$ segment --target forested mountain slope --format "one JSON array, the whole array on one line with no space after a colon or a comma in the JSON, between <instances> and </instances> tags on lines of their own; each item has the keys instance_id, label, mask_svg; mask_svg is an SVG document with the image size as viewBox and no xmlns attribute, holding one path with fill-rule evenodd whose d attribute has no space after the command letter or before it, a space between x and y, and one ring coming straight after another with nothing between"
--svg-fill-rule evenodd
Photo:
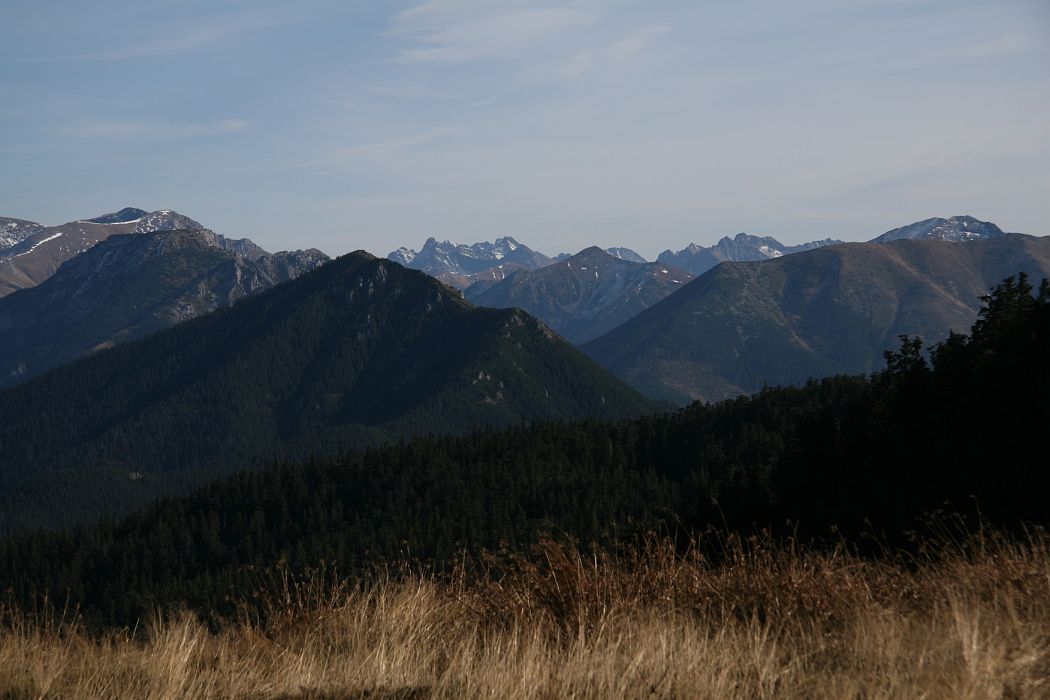
<instances>
[{"instance_id":1,"label":"forested mountain slope","mask_svg":"<svg viewBox=\"0 0 1050 700\"><path fill-rule=\"evenodd\" d=\"M356 252L233 306L62 367L0 393L0 530L67 524L98 515L119 513L150 499L246 465L259 465L282 455L329 454L411 434L452 432L545 419L631 416L651 409L651 404L522 311L476 309L432 277Z\"/></svg>"},{"instance_id":2,"label":"forested mountain slope","mask_svg":"<svg viewBox=\"0 0 1050 700\"><path fill-rule=\"evenodd\" d=\"M768 389L755 396L630 421L540 425L452 438L427 438L329 460L287 465L243 474L209 486L188 497L166 501L121 522L66 533L14 538L0 543L0 577L13 599L29 610L46 595L79 607L96 621L130 623L158 604L186 603L207 613L232 613L228 600L250 595L279 561L296 573L323 563L345 574L406 557L438 564L481 547L524 547L543 530L609 543L655 528L686 532L709 525L745 531L757 526L800 537L833 535L837 542L865 533L894 538L917 526L915 518L938 508L975 513L974 497L985 521L1015 526L1019 519L1050 523L1050 473L1045 464L1045 437L1050 421L1050 285L1044 283L1037 297L1025 280L1010 280L994 292L969 336L954 336L925 359L920 344L910 339L888 357L887 369L874 377L836 377L797 388Z\"/></svg>"},{"instance_id":3,"label":"forested mountain slope","mask_svg":"<svg viewBox=\"0 0 1050 700\"><path fill-rule=\"evenodd\" d=\"M695 399L716 400L759 390L764 386L800 383L812 377L873 371L880 366L883 351L894 348L900 334L917 335L932 343L947 336L948 330L965 331L976 317L980 297L994 282L1020 270L1038 278L1050 273L1050 237L1036 238L1017 233L965 243L952 243L939 240L899 240L886 243L851 243L829 246L761 262L724 263L607 334L583 346L585 352L647 395L682 404Z\"/></svg>"}]
</instances>

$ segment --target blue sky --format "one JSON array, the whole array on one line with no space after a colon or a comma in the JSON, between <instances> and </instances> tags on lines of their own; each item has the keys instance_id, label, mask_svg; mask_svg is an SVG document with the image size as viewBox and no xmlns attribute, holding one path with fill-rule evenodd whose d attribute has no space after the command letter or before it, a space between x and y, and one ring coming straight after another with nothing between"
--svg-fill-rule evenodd
<instances>
[{"instance_id":1,"label":"blue sky","mask_svg":"<svg viewBox=\"0 0 1050 700\"><path fill-rule=\"evenodd\" d=\"M856 241L931 215L971 214L1015 231L1050 235L1050 4L1042 0L884 0L731 2L434 0L427 2L110 1L4 0L0 7L0 214L55 224L128 206L175 209L228 236L249 236L270 250L314 246L334 255L362 248L381 255L403 244L417 249L428 235L467 242L511 235L548 254L591 245L627 245L647 256L741 231L773 235L788 243L830 236Z\"/></svg>"}]
</instances>

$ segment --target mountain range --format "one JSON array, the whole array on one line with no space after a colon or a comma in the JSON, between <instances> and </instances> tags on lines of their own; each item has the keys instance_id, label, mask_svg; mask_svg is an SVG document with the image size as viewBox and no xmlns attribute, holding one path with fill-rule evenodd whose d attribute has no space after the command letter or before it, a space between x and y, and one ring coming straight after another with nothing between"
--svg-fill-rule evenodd
<instances>
[{"instance_id":1,"label":"mountain range","mask_svg":"<svg viewBox=\"0 0 1050 700\"><path fill-rule=\"evenodd\" d=\"M725 262L606 334L582 346L590 356L647 395L681 404L695 399L713 401L759 390L768 385L794 384L833 374L870 372L880 365L883 352L897 346L900 334L920 336L929 344L946 337L950 330L963 331L975 320L981 297L997 281L1023 270L1036 279L1050 275L1050 238L1010 234L975 237L959 243L945 242L932 226L916 240L894 240L884 243L844 243L759 262Z\"/></svg>"},{"instance_id":2,"label":"mountain range","mask_svg":"<svg viewBox=\"0 0 1050 700\"><path fill-rule=\"evenodd\" d=\"M523 311L474 308L456 292L423 273L355 252L237 303L138 340L97 353L0 392L0 530L65 525L120 512L242 467L259 465L283 456L330 454L423 433L463 433L482 427L555 419L620 418L654 410L650 403Z\"/></svg>"},{"instance_id":3,"label":"mountain range","mask_svg":"<svg viewBox=\"0 0 1050 700\"><path fill-rule=\"evenodd\" d=\"M313 250L269 254L247 239L232 241L205 229L112 235L62 264L54 274L38 284L0 298L0 388L24 380L83 355L149 334L229 305L246 296L297 277L329 260L323 253Z\"/></svg>"},{"instance_id":4,"label":"mountain range","mask_svg":"<svg viewBox=\"0 0 1050 700\"><path fill-rule=\"evenodd\" d=\"M467 299L476 305L498 308L521 308L536 316L569 341L578 344L593 339L612 329L685 285L694 277L690 273L659 263L632 262L613 255L597 247L590 247L566 259L539 269L515 271L503 280L489 284L474 284L464 292Z\"/></svg>"}]
</instances>

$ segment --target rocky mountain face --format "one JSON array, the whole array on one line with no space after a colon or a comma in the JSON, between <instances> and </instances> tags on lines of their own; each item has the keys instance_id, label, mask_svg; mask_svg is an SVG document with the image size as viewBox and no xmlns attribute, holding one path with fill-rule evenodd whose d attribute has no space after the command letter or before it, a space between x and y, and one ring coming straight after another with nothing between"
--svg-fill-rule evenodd
<instances>
[{"instance_id":1,"label":"rocky mountain face","mask_svg":"<svg viewBox=\"0 0 1050 700\"><path fill-rule=\"evenodd\" d=\"M535 270L520 270L493 284L470 286L464 294L474 304L496 308L521 308L534 315L572 343L581 343L593 339L617 326L682 287L693 278L689 273L658 263L637 263L618 258L597 247L591 247L563 261Z\"/></svg>"},{"instance_id":2,"label":"rocky mountain face","mask_svg":"<svg viewBox=\"0 0 1050 700\"><path fill-rule=\"evenodd\" d=\"M455 291L424 274L356 252L233 305L132 342L119 345L0 392L0 511L7 520L1 529L27 527L43 521L58 526L108 514L113 516L147 501L240 468L266 465L283 456L331 454L423 433L464 433L482 427L546 420L627 417L651 410L653 405L523 311L474 308ZM60 495L79 485L76 513L58 506ZM34 521L13 522L15 512Z\"/></svg>"},{"instance_id":3,"label":"rocky mountain face","mask_svg":"<svg viewBox=\"0 0 1050 700\"><path fill-rule=\"evenodd\" d=\"M22 243L25 239L39 232L45 228L42 224L30 221L6 217L0 217L0 256L6 248L7 249Z\"/></svg>"},{"instance_id":4,"label":"rocky mountain face","mask_svg":"<svg viewBox=\"0 0 1050 700\"><path fill-rule=\"evenodd\" d=\"M846 243L761 262L725 263L581 349L647 395L682 403L699 399L713 401L759 390L764 386L801 383L812 377L872 371L882 366L883 351L899 348L899 335L921 336L929 345L946 337L949 330L965 331L975 319L982 295L1004 278L1024 270L1035 280L1050 276L1050 237L1039 238L1009 233L959 245L940 240L898 240L885 243Z\"/></svg>"},{"instance_id":5,"label":"rocky mountain face","mask_svg":"<svg viewBox=\"0 0 1050 700\"><path fill-rule=\"evenodd\" d=\"M667 265L675 266L697 276L725 261L757 261L775 258L842 242L831 239L809 242L794 246L787 246L771 237L761 237L739 232L735 237L724 237L713 246L705 247L693 243L678 252L666 250L659 255L657 261Z\"/></svg>"},{"instance_id":6,"label":"rocky mountain face","mask_svg":"<svg viewBox=\"0 0 1050 700\"><path fill-rule=\"evenodd\" d=\"M937 240L955 242L967 242L1004 237L1004 233L997 225L979 220L971 216L964 215L947 218L932 218L888 231L872 240L872 242L880 243L898 240Z\"/></svg>"},{"instance_id":7,"label":"rocky mountain face","mask_svg":"<svg viewBox=\"0 0 1050 700\"><path fill-rule=\"evenodd\" d=\"M482 242L471 245L460 244L449 241L439 242L431 236L419 252L402 247L386 256L391 260L411 269L420 270L456 288L463 289L478 281L496 279L506 275L497 270L535 269L552 263L550 258L533 250L509 237L498 238L494 243Z\"/></svg>"},{"instance_id":8,"label":"rocky mountain face","mask_svg":"<svg viewBox=\"0 0 1050 700\"><path fill-rule=\"evenodd\" d=\"M16 244L0 250L0 298L15 291L35 286L55 273L61 264L113 235L133 233L150 233L156 231L204 228L198 222L170 210L150 212L132 208L126 208L114 213L52 227L41 227Z\"/></svg>"},{"instance_id":9,"label":"rocky mountain face","mask_svg":"<svg viewBox=\"0 0 1050 700\"><path fill-rule=\"evenodd\" d=\"M244 297L296 278L328 261L327 255L314 250L269 254L249 241L232 241L205 229L113 235L62 264L54 275L34 286L0 298L0 389L84 355L161 330L178 323L230 305ZM262 254L252 258L239 250Z\"/></svg>"},{"instance_id":10,"label":"rocky mountain face","mask_svg":"<svg viewBox=\"0 0 1050 700\"><path fill-rule=\"evenodd\" d=\"M630 262L643 263L647 262L643 257L636 252L628 248L622 247L611 247L604 250L611 255L620 259Z\"/></svg>"}]
</instances>

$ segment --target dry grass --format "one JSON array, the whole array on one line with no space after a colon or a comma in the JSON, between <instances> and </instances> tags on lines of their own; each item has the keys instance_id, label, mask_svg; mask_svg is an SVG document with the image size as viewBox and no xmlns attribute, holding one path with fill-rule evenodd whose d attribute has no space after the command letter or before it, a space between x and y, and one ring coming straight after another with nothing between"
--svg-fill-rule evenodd
<instances>
[{"instance_id":1,"label":"dry grass","mask_svg":"<svg viewBox=\"0 0 1050 700\"><path fill-rule=\"evenodd\" d=\"M1050 554L1043 534L1021 542L979 536L919 561L861 559L842 550L820 553L758 541L729 540L717 565L694 549L683 555L658 540L628 554L580 554L577 549L546 542L527 557L505 557L487 564L502 577L461 574L449 581L423 576L385 580L357 588L316 577L300 584L287 579L260 609L214 634L188 613L154 621L144 634L112 633L101 638L85 634L73 623L15 615L0 635L0 698L570 698L1050 698Z\"/></svg>"}]
</instances>

